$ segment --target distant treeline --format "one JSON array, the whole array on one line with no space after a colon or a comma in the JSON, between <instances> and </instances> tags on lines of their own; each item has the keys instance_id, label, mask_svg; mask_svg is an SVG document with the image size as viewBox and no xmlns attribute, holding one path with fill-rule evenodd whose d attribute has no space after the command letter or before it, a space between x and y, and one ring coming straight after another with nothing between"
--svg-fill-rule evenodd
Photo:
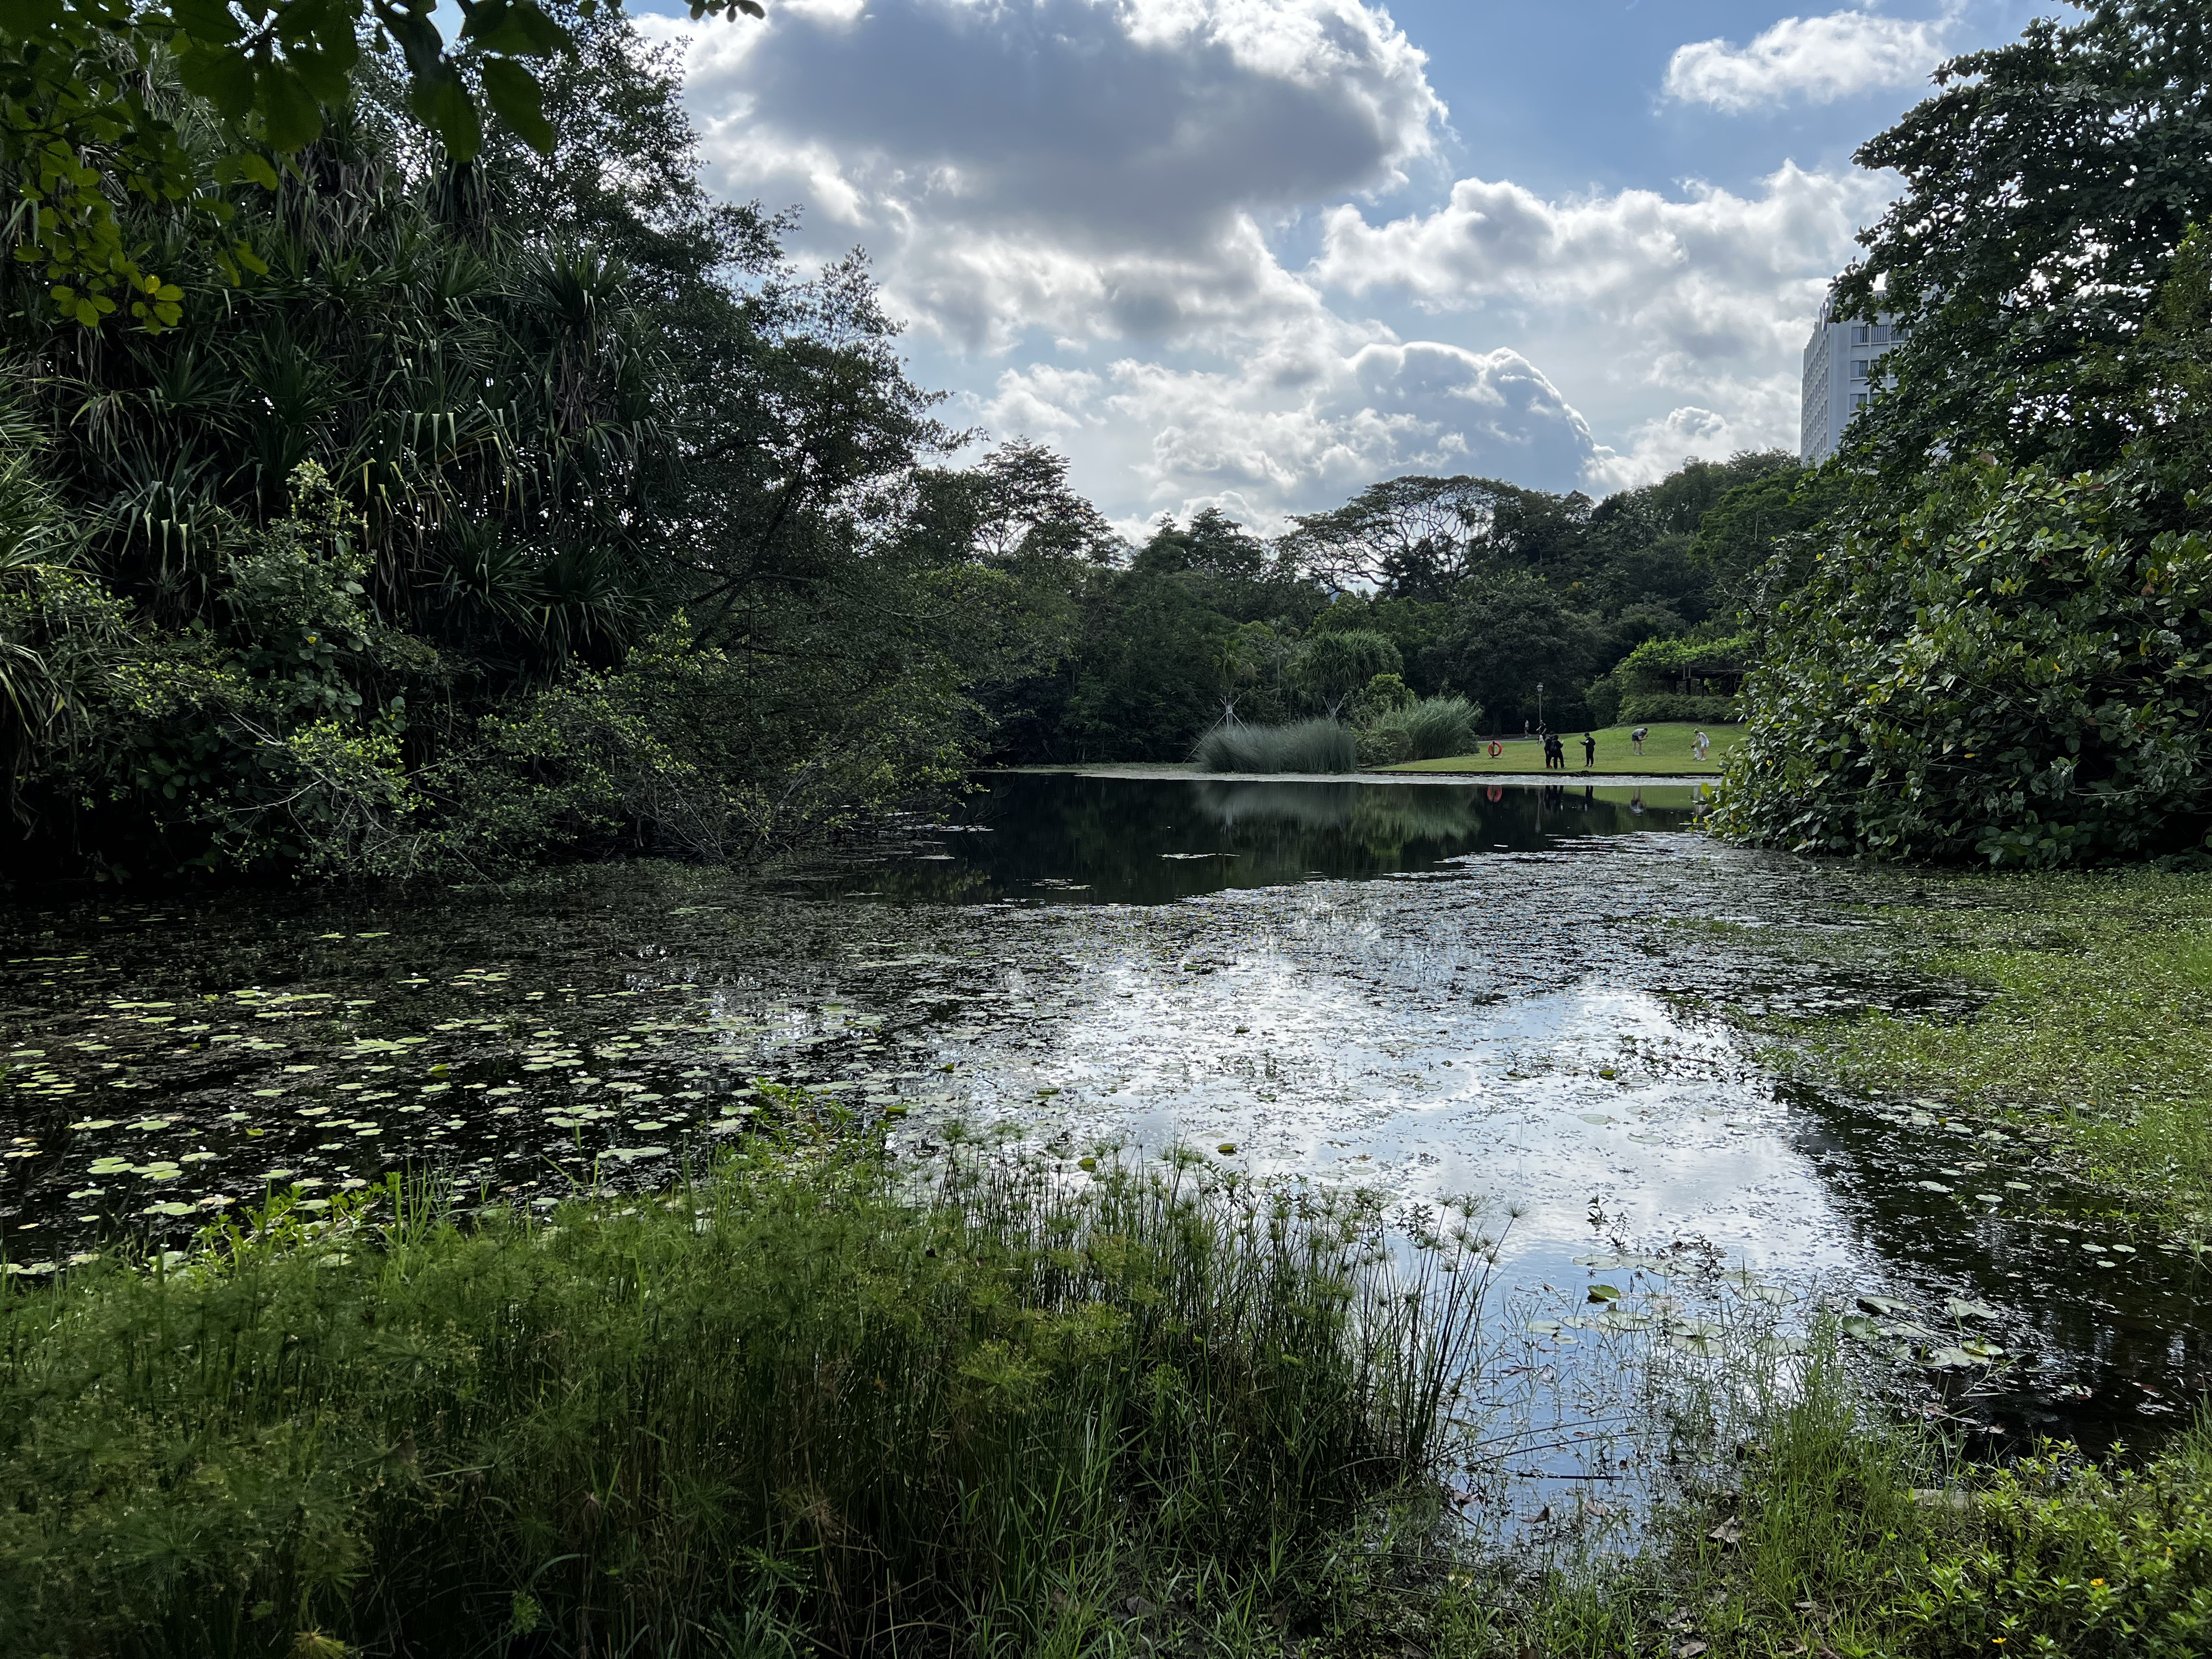
<instances>
[{"instance_id":1,"label":"distant treeline","mask_svg":"<svg viewBox=\"0 0 2212 1659\"><path fill-rule=\"evenodd\" d=\"M1601 725L1622 717L1724 719L1747 660L1738 615L1780 538L1819 520L1840 486L1777 451L1716 461L1691 460L1661 482L1595 501L1475 477L1404 477L1372 485L1340 509L1297 518L1288 533L1263 540L1210 508L1183 526L1167 520L1132 556L1084 569L1069 597L1078 623L1069 650L1048 673L1006 686L994 704L1000 753L1024 761L1183 758L1200 733L1225 717L1267 725L1348 710L1372 675L1396 675L1418 696L1457 693L1481 707L1488 729ZM1680 641L1672 653L1654 653L1650 641Z\"/></svg>"}]
</instances>

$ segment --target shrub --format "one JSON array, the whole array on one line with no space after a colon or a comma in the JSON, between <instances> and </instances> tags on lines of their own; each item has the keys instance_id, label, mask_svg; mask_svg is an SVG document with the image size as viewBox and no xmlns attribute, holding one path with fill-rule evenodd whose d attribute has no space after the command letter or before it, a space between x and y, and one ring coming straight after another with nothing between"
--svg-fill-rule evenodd
<instances>
[{"instance_id":1,"label":"shrub","mask_svg":"<svg viewBox=\"0 0 2212 1659\"><path fill-rule=\"evenodd\" d=\"M1679 722L1706 724L1731 723L1742 718L1741 706L1734 697L1655 693L1632 694L1620 702L1617 723L1630 725Z\"/></svg>"},{"instance_id":2,"label":"shrub","mask_svg":"<svg viewBox=\"0 0 2212 1659\"><path fill-rule=\"evenodd\" d=\"M1224 725L1209 731L1200 738L1194 758L1206 771L1265 774L1290 772L1339 773L1353 770L1358 763L1357 738L1352 729L1331 719L1321 718L1283 726Z\"/></svg>"},{"instance_id":3,"label":"shrub","mask_svg":"<svg viewBox=\"0 0 2212 1659\"><path fill-rule=\"evenodd\" d=\"M1477 744L1476 726L1482 710L1462 696L1448 696L1422 699L1378 714L1368 728L1376 739L1378 753L1382 746L1404 749L1400 759L1425 760L1470 753ZM1402 734L1402 744L1395 735L1386 738L1384 734Z\"/></svg>"},{"instance_id":4,"label":"shrub","mask_svg":"<svg viewBox=\"0 0 2212 1659\"><path fill-rule=\"evenodd\" d=\"M1404 763L1415 758L1411 734L1399 726L1359 727L1356 731L1357 758L1360 768L1370 769Z\"/></svg>"},{"instance_id":5,"label":"shrub","mask_svg":"<svg viewBox=\"0 0 2212 1659\"><path fill-rule=\"evenodd\" d=\"M338 1200L313 1224L288 1199L185 1265L100 1261L50 1288L0 1294L0 1650L17 1654L584 1651L662 1654L904 1651L924 1628L946 1654L1084 1650L1106 1603L1202 1569L1260 1587L1429 1472L1471 1335L1481 1274L1440 1240L1394 1268L1370 1205L1224 1193L1180 1166L1149 1176L1112 1166L1074 1184L1040 1167L965 1156L920 1190L876 1158L776 1150L661 1198L572 1202L543 1224L489 1213L467 1228L392 1182L388 1207Z\"/></svg>"},{"instance_id":6,"label":"shrub","mask_svg":"<svg viewBox=\"0 0 2212 1659\"><path fill-rule=\"evenodd\" d=\"M1417 699L1399 673L1376 674L1354 700L1354 718L1364 721L1371 721L1389 714L1411 706Z\"/></svg>"},{"instance_id":7,"label":"shrub","mask_svg":"<svg viewBox=\"0 0 2212 1659\"><path fill-rule=\"evenodd\" d=\"M1731 759L1714 827L1744 840L1806 851L1853 852L1881 857L2051 865L2184 845L2203 836L2212 797L2212 725L2203 696L2212 653L2212 543L2201 530L2158 530L2156 481L2137 467L2070 478L1984 462L1956 465L1898 531L1849 534L1814 562L1806 587L1779 606L1764 664L1747 681L1747 732Z\"/></svg>"}]
</instances>

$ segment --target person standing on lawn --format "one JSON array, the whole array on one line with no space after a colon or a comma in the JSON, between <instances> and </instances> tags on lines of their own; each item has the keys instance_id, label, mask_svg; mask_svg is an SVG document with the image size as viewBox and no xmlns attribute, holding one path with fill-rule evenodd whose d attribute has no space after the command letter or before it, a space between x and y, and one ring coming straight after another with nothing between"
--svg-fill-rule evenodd
<instances>
[{"instance_id":1,"label":"person standing on lawn","mask_svg":"<svg viewBox=\"0 0 2212 1659\"><path fill-rule=\"evenodd\" d=\"M1594 766L1595 746L1594 734L1586 731L1582 742L1585 755L1585 769Z\"/></svg>"},{"instance_id":2,"label":"person standing on lawn","mask_svg":"<svg viewBox=\"0 0 2212 1659\"><path fill-rule=\"evenodd\" d=\"M1631 734L1636 754L1639 757L1643 756L1644 741L1648 734L1648 727L1639 726L1632 731Z\"/></svg>"}]
</instances>

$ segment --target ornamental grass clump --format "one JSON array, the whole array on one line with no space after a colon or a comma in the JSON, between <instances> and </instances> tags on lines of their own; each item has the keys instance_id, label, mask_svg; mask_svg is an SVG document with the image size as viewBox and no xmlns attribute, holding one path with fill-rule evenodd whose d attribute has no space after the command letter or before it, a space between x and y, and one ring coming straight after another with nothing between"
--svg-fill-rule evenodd
<instances>
[{"instance_id":1,"label":"ornamental grass clump","mask_svg":"<svg viewBox=\"0 0 2212 1659\"><path fill-rule=\"evenodd\" d=\"M578 1200L539 1223L498 1212L465 1218L399 1182L313 1223L287 1198L185 1262L103 1260L0 1304L0 1651L14 1654L279 1654L299 1651L628 1653L997 1651L1083 1642L1142 1588L1214 1580L1287 1604L1304 1568L1392 1493L1427 1483L1472 1331L1480 1275L1455 1271L1473 1240L1389 1253L1371 1207L1220 1189L1181 1164L1076 1176L976 1154L922 1180L870 1155L760 1153L660 1198Z\"/></svg>"},{"instance_id":2,"label":"ornamental grass clump","mask_svg":"<svg viewBox=\"0 0 2212 1659\"><path fill-rule=\"evenodd\" d=\"M1477 744L1476 725L1481 712L1480 707L1456 695L1427 697L1378 714L1368 727L1375 734L1402 734L1403 759L1411 760L1439 759L1473 752Z\"/></svg>"},{"instance_id":3,"label":"ornamental grass clump","mask_svg":"<svg viewBox=\"0 0 2212 1659\"><path fill-rule=\"evenodd\" d=\"M1357 738L1352 728L1330 718L1318 718L1282 726L1224 724L1207 731L1197 745L1194 759L1202 770L1218 773L1340 773L1352 771L1358 763Z\"/></svg>"}]
</instances>

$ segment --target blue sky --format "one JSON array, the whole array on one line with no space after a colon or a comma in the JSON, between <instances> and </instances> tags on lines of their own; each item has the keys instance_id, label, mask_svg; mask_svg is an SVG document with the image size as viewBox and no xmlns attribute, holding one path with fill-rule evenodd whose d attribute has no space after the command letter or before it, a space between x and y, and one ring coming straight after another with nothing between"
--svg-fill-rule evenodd
<instances>
[{"instance_id":1,"label":"blue sky","mask_svg":"<svg viewBox=\"0 0 2212 1659\"><path fill-rule=\"evenodd\" d=\"M1823 287L1895 185L1850 166L1855 148L1928 92L1928 71L1946 55L2008 39L2042 6L1931 0L1816 10L1713 0L770 0L769 21L690 24L674 5L646 0L646 33L684 54L687 99L720 191L805 209L800 258L867 249L921 381L945 390L953 422L1048 442L1071 456L1077 482L1127 527L1215 503L1265 530L1399 472L1469 471L1597 493L1655 477L1686 456L1796 442L1797 356Z\"/></svg>"}]
</instances>

